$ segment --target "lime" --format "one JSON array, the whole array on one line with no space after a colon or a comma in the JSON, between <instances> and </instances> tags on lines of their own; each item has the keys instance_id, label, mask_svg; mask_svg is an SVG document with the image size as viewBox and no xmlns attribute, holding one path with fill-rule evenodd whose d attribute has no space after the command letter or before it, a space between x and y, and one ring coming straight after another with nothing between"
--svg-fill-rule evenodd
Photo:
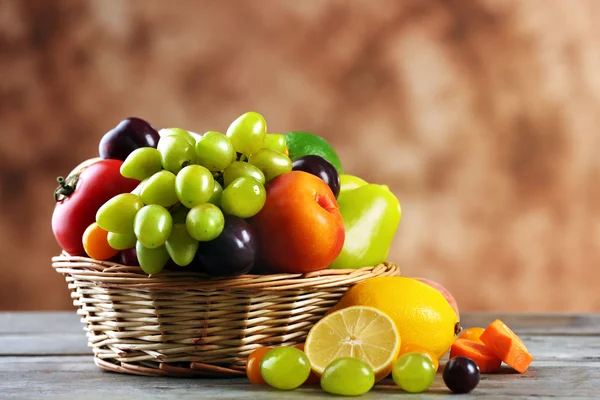
<instances>
[{"instance_id":1,"label":"lime","mask_svg":"<svg viewBox=\"0 0 600 400\"><path fill-rule=\"evenodd\" d=\"M307 155L317 155L322 157L329 161L336 169L340 175L343 171L341 162L333 147L323 138L315 134L304 132L289 132L284 134L289 152L289 156L292 161Z\"/></svg>"}]
</instances>

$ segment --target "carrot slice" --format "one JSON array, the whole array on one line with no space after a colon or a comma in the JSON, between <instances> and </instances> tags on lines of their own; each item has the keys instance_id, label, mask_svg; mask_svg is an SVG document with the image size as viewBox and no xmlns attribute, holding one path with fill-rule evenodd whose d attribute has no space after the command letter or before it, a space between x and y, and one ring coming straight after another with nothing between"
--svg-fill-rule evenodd
<instances>
[{"instance_id":1,"label":"carrot slice","mask_svg":"<svg viewBox=\"0 0 600 400\"><path fill-rule=\"evenodd\" d=\"M480 337L483 342L494 354L508 365L517 371L523 373L527 370L533 359L532 355L528 351L520 338L500 320L497 319L488 326Z\"/></svg>"},{"instance_id":2,"label":"carrot slice","mask_svg":"<svg viewBox=\"0 0 600 400\"><path fill-rule=\"evenodd\" d=\"M491 373L499 371L501 366L502 361L490 350L483 344L472 340L459 338L455 340L451 348L449 359L460 356L468 357L474 361L478 366L481 373Z\"/></svg>"}]
</instances>

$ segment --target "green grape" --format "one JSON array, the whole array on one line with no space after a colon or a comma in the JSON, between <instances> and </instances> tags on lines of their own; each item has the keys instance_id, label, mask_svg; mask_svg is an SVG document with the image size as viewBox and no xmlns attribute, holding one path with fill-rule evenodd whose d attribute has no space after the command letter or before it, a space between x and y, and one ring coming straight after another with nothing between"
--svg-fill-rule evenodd
<instances>
[{"instance_id":1,"label":"green grape","mask_svg":"<svg viewBox=\"0 0 600 400\"><path fill-rule=\"evenodd\" d=\"M264 356L260 364L260 369L261 375L267 384L277 389L284 390L292 390L302 385L308 378L311 371L310 361L304 352L295 347L277 347L268 351Z\"/></svg>"},{"instance_id":2,"label":"green grape","mask_svg":"<svg viewBox=\"0 0 600 400\"><path fill-rule=\"evenodd\" d=\"M139 196L129 193L123 193L112 198L99 208L96 214L96 221L101 228L107 231L123 234L127 234L133 232L135 214L144 206L142 200Z\"/></svg>"},{"instance_id":3,"label":"green grape","mask_svg":"<svg viewBox=\"0 0 600 400\"><path fill-rule=\"evenodd\" d=\"M178 136L171 135L160 138L157 148L161 154L161 159L163 168L175 174L177 174L185 165L195 163L195 153L194 146L183 138Z\"/></svg>"},{"instance_id":4,"label":"green grape","mask_svg":"<svg viewBox=\"0 0 600 400\"><path fill-rule=\"evenodd\" d=\"M134 194L140 197L141 191L148 180L150 178L145 178L147 179L142 180L131 193L132 194Z\"/></svg>"},{"instance_id":5,"label":"green grape","mask_svg":"<svg viewBox=\"0 0 600 400\"><path fill-rule=\"evenodd\" d=\"M107 239L108 243L113 249L118 250L126 250L135 247L137 239L133 231L126 234L122 234L111 232L108 233Z\"/></svg>"},{"instance_id":6,"label":"green grape","mask_svg":"<svg viewBox=\"0 0 600 400\"><path fill-rule=\"evenodd\" d=\"M206 168L200 165L189 165L182 169L177 175L175 185L176 196L183 205L189 208L206 203L210 198L214 189L214 179L211 172Z\"/></svg>"},{"instance_id":7,"label":"green grape","mask_svg":"<svg viewBox=\"0 0 600 400\"><path fill-rule=\"evenodd\" d=\"M212 131L208 131L196 142L195 150L198 163L212 171L220 171L228 167L235 157L235 152L231 143L228 137L218 132Z\"/></svg>"},{"instance_id":8,"label":"green grape","mask_svg":"<svg viewBox=\"0 0 600 400\"><path fill-rule=\"evenodd\" d=\"M263 185L255 179L251 177L240 177L231 183L223 192L221 199L221 207L224 213L242 218L249 218L257 214L263 207L266 201L266 191Z\"/></svg>"},{"instance_id":9,"label":"green grape","mask_svg":"<svg viewBox=\"0 0 600 400\"><path fill-rule=\"evenodd\" d=\"M127 178L137 179L141 181L149 177L162 170L162 161L161 154L157 149L150 147L142 147L132 151L124 161L120 168L121 175Z\"/></svg>"},{"instance_id":10,"label":"green grape","mask_svg":"<svg viewBox=\"0 0 600 400\"><path fill-rule=\"evenodd\" d=\"M418 393L423 392L429 388L433 382L435 378L436 371L432 361L427 355L415 352L413 353L407 353L399 357L393 366L392 375L394 382L403 390L412 393Z\"/></svg>"},{"instance_id":11,"label":"green grape","mask_svg":"<svg viewBox=\"0 0 600 400\"><path fill-rule=\"evenodd\" d=\"M193 261L199 246L198 241L192 238L189 234L185 223L178 223L173 225L173 228L170 235L165 244L166 249L171 259L179 266L187 266Z\"/></svg>"},{"instance_id":12,"label":"green grape","mask_svg":"<svg viewBox=\"0 0 600 400\"><path fill-rule=\"evenodd\" d=\"M355 358L347 357L343 357L334 360L326 367L321 378L321 386L324 391L332 394L348 396L358 396L368 392L373 386L375 382L375 376L371 367L363 361Z\"/></svg>"},{"instance_id":13,"label":"green grape","mask_svg":"<svg viewBox=\"0 0 600 400\"><path fill-rule=\"evenodd\" d=\"M235 151L247 155L254 153L264 146L264 140L267 129L266 123L263 117L259 114L255 112L247 112L236 119L229 127L226 134L230 139Z\"/></svg>"},{"instance_id":14,"label":"green grape","mask_svg":"<svg viewBox=\"0 0 600 400\"><path fill-rule=\"evenodd\" d=\"M257 167L253 165L243 162L239 161L233 161L229 167L224 170L223 175L223 180L225 188L235 180L240 177L246 176L255 178L259 182L264 185L265 183L265 177L262 171Z\"/></svg>"},{"instance_id":15,"label":"green grape","mask_svg":"<svg viewBox=\"0 0 600 400\"><path fill-rule=\"evenodd\" d=\"M207 203L192 208L188 213L186 220L186 228L191 237L199 241L208 241L216 239L220 235L224 228L224 216L221 210L217 206Z\"/></svg>"},{"instance_id":16,"label":"green grape","mask_svg":"<svg viewBox=\"0 0 600 400\"><path fill-rule=\"evenodd\" d=\"M292 170L292 161L284 154L274 150L266 148L264 148L249 156L248 163L255 166L261 170L264 174L266 182L267 182L276 177Z\"/></svg>"},{"instance_id":17,"label":"green grape","mask_svg":"<svg viewBox=\"0 0 600 400\"><path fill-rule=\"evenodd\" d=\"M178 205L173 206L169 211L172 217L174 225L176 223L181 223L185 222L189 209L184 206L180 204L176 204Z\"/></svg>"},{"instance_id":18,"label":"green grape","mask_svg":"<svg viewBox=\"0 0 600 400\"><path fill-rule=\"evenodd\" d=\"M171 136L180 137L184 139L193 146L195 146L196 142L196 141L193 135L192 135L186 130L179 128L164 128L159 131L159 136L164 137Z\"/></svg>"},{"instance_id":19,"label":"green grape","mask_svg":"<svg viewBox=\"0 0 600 400\"><path fill-rule=\"evenodd\" d=\"M223 190L221 185L216 181L214 181L214 187L213 192L208 202L209 203L216 205L218 207L220 207L221 202L221 198Z\"/></svg>"},{"instance_id":20,"label":"green grape","mask_svg":"<svg viewBox=\"0 0 600 400\"><path fill-rule=\"evenodd\" d=\"M286 140L284 135L278 134L266 134L264 141L264 148L268 148L277 151L281 153L285 153L287 146Z\"/></svg>"},{"instance_id":21,"label":"green grape","mask_svg":"<svg viewBox=\"0 0 600 400\"><path fill-rule=\"evenodd\" d=\"M173 223L172 218L167 209L159 205L146 205L136 214L134 222L134 232L139 242L145 247L150 249L154 249L164 245L172 230Z\"/></svg>"},{"instance_id":22,"label":"green grape","mask_svg":"<svg viewBox=\"0 0 600 400\"><path fill-rule=\"evenodd\" d=\"M153 249L148 248L144 246L138 241L136 244L136 251L139 264L143 271L149 274L157 274L162 270L169 260L169 254L164 245Z\"/></svg>"},{"instance_id":23,"label":"green grape","mask_svg":"<svg viewBox=\"0 0 600 400\"><path fill-rule=\"evenodd\" d=\"M169 207L174 205L179 202L176 191L176 176L170 171L163 170L150 177L142 189L140 196L144 204L156 204L165 207Z\"/></svg>"}]
</instances>

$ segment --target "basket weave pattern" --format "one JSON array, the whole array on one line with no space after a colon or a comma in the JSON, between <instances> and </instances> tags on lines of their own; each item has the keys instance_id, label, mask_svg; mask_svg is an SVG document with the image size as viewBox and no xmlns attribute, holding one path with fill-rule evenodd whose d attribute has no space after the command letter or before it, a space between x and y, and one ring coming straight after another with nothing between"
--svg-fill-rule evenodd
<instances>
[{"instance_id":1,"label":"basket weave pattern","mask_svg":"<svg viewBox=\"0 0 600 400\"><path fill-rule=\"evenodd\" d=\"M212 278L198 273L182 271L165 271L149 277L140 268L64 255L52 258L54 268L66 278L75 305L87 332L88 345L93 348L96 364L101 368L118 372L157 376L233 376L245 374L245 362L248 354L258 347L278 345L294 345L303 343L310 329L341 297L349 287L363 280L374 277L399 275L399 267L387 263L355 270L326 270L303 274L248 275L231 278Z\"/></svg>"}]
</instances>

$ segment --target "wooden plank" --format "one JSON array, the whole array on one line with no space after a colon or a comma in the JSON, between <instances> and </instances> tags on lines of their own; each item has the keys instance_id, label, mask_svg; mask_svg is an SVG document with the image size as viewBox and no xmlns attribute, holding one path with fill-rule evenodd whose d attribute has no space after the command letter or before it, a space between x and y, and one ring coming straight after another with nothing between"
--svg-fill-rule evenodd
<instances>
[{"instance_id":1,"label":"wooden plank","mask_svg":"<svg viewBox=\"0 0 600 400\"><path fill-rule=\"evenodd\" d=\"M250 385L246 379L183 379L156 377L140 377L99 371L89 356L64 356L60 357L0 357L0 380L2 387L2 396L10 397L36 394L36 398L58 398L65 399L84 398L88 400L105 398L186 399L208 398L213 399L294 399L309 396L313 398L333 398L316 387L303 388L290 392L279 392L264 386ZM466 399L482 397L514 399L540 397L569 398L596 398L600 391L600 361L585 361L576 363L559 361L540 361L523 375L505 369L501 374L485 375L477 388L471 395L461 396ZM386 380L360 399L377 399L396 398L401 393L390 380ZM434 384L422 398L427 399L449 394L439 372Z\"/></svg>"},{"instance_id":2,"label":"wooden plank","mask_svg":"<svg viewBox=\"0 0 600 400\"><path fill-rule=\"evenodd\" d=\"M0 335L7 333L65 333L69 332L76 333L82 332L82 326L80 319L75 310L68 312L16 312L0 313Z\"/></svg>"},{"instance_id":3,"label":"wooden plank","mask_svg":"<svg viewBox=\"0 0 600 400\"><path fill-rule=\"evenodd\" d=\"M0 356L13 355L79 355L83 355L92 354L92 349L87 346L87 339L84 332L82 331L76 334L70 333L63 334L57 333L29 333L17 335L18 334L0 334Z\"/></svg>"},{"instance_id":4,"label":"wooden plank","mask_svg":"<svg viewBox=\"0 0 600 400\"><path fill-rule=\"evenodd\" d=\"M600 334L600 314L539 314L527 313L523 314L488 312L479 312L471 313L467 312L461 315L461 324L466 328L473 326L486 326L496 318L501 319L520 334L541 335L549 334L554 335L585 335ZM6 333L47 332L68 332L77 333L82 331L82 325L80 319L75 310L67 312L28 312L0 313L0 334Z\"/></svg>"},{"instance_id":5,"label":"wooden plank","mask_svg":"<svg viewBox=\"0 0 600 400\"><path fill-rule=\"evenodd\" d=\"M485 327L495 319L500 319L519 334L540 335L600 335L600 314L543 314L525 313L521 314L509 313L481 312L479 313L465 313L461 315L461 325L465 328L476 326Z\"/></svg>"}]
</instances>

